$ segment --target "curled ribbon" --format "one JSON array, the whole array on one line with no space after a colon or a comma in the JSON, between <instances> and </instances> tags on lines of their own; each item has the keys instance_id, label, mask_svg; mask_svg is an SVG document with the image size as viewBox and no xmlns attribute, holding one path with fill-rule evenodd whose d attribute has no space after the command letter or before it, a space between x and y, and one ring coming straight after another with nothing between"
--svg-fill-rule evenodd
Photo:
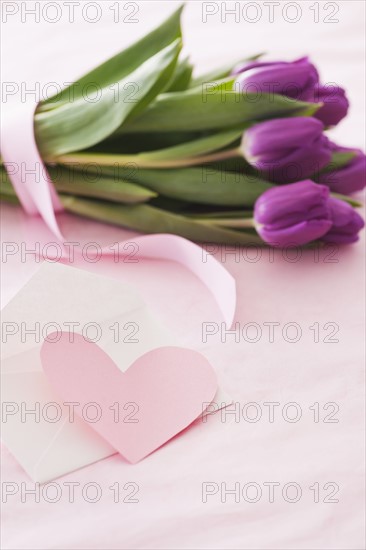
<instances>
[{"instance_id":1,"label":"curled ribbon","mask_svg":"<svg viewBox=\"0 0 366 550\"><path fill-rule=\"evenodd\" d=\"M36 105L30 102L26 103L18 102L4 109L1 122L1 153L5 168L24 209L29 215L40 215L55 237L63 243L64 239L57 222L56 213L61 212L63 208L38 150L34 132L34 116ZM234 318L236 303L236 287L234 278L212 255L208 254L206 263L202 262L202 251L201 247L182 237L170 234L144 235L134 240L140 249L137 257L172 260L181 264L195 274L206 286L214 296L227 325L231 326ZM111 249L105 248L101 251L105 257L112 254ZM123 248L125 241L118 244Z\"/></svg>"},{"instance_id":2,"label":"curled ribbon","mask_svg":"<svg viewBox=\"0 0 366 550\"><path fill-rule=\"evenodd\" d=\"M62 206L37 148L34 133L34 116L36 105L30 102L18 102L13 105L3 109L1 124L1 152L4 164L19 199L26 212L31 215L40 214L48 227L59 240L63 240L56 218L55 213L63 210Z\"/></svg>"}]
</instances>

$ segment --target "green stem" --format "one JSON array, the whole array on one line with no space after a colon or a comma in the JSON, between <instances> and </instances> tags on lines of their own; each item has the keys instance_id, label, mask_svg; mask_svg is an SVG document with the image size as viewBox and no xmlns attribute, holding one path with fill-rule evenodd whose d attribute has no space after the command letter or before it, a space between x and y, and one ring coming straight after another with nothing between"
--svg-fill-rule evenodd
<instances>
[{"instance_id":1,"label":"green stem","mask_svg":"<svg viewBox=\"0 0 366 550\"><path fill-rule=\"evenodd\" d=\"M253 218L242 219L240 218L202 218L194 216L191 217L196 221L201 222L208 222L220 227L244 228L255 228L255 223Z\"/></svg>"},{"instance_id":2,"label":"green stem","mask_svg":"<svg viewBox=\"0 0 366 550\"><path fill-rule=\"evenodd\" d=\"M167 233L179 235L197 242L239 245L252 245L267 246L258 235L248 232L219 227L207 221L201 222L145 204L135 205L124 205L99 201L98 202L82 198L61 195L61 200L66 210L72 213L108 223L126 227L144 233Z\"/></svg>"},{"instance_id":3,"label":"green stem","mask_svg":"<svg viewBox=\"0 0 366 550\"><path fill-rule=\"evenodd\" d=\"M173 160L155 159L146 158L142 155L118 155L87 153L74 153L62 155L47 161L65 165L79 163L83 164L96 163L100 166L108 166L134 164L141 168L173 168L193 166L242 156L241 152L239 148L232 149L221 151L211 154L194 157L182 158Z\"/></svg>"}]
</instances>

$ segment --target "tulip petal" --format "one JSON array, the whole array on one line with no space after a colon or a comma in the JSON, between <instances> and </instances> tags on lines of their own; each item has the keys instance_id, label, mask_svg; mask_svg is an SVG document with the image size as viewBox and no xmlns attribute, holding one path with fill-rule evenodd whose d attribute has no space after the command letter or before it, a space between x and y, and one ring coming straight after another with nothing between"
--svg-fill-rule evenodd
<instances>
[{"instance_id":1,"label":"tulip petal","mask_svg":"<svg viewBox=\"0 0 366 550\"><path fill-rule=\"evenodd\" d=\"M262 239L272 246L276 247L295 246L301 246L320 238L328 232L332 224L330 220L311 220L301 222L292 226L274 230L272 229L269 230L264 227L256 229L262 238Z\"/></svg>"}]
</instances>

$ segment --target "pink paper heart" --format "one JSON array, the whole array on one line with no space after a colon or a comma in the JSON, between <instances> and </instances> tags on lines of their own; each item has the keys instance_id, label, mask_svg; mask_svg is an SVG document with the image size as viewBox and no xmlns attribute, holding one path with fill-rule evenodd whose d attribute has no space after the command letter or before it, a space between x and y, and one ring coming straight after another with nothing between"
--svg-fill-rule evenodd
<instances>
[{"instance_id":1,"label":"pink paper heart","mask_svg":"<svg viewBox=\"0 0 366 550\"><path fill-rule=\"evenodd\" d=\"M193 422L213 399L217 389L217 381L215 373L210 364L200 353L189 349L174 347L161 347L144 354L133 363L125 373L121 372L111 358L97 344L87 341L80 335L63 332L57 342L51 342L52 334L43 344L41 350L41 358L43 369L51 384L64 401L80 403L73 410L131 463L137 462L158 448Z\"/></svg>"}]
</instances>

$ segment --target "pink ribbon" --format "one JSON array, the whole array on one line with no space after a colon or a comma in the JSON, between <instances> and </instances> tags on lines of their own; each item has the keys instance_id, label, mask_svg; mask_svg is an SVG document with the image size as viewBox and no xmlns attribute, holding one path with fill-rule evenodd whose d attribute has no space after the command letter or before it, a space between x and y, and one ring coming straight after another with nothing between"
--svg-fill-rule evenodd
<instances>
[{"instance_id":1,"label":"pink ribbon","mask_svg":"<svg viewBox=\"0 0 366 550\"><path fill-rule=\"evenodd\" d=\"M36 105L32 103L23 103L19 102L3 109L1 124L1 153L5 168L24 209L29 215L40 215L50 230L61 242L65 240L58 225L55 213L63 210L55 189L38 150L34 133L34 116ZM207 254L206 262L202 261L202 248L182 237L168 234L142 236L134 239L139 248L138 257L173 260L181 264L195 274L207 287L215 297L227 325L231 326L234 318L236 303L236 289L235 280L225 268L211 255ZM109 247L102 250L104 257L114 254ZM124 242L119 244L122 250Z\"/></svg>"},{"instance_id":2,"label":"pink ribbon","mask_svg":"<svg viewBox=\"0 0 366 550\"><path fill-rule=\"evenodd\" d=\"M40 214L48 227L59 240L63 240L54 212L59 212L63 209L49 175L40 156L36 143L34 133L34 116L36 105L30 102L18 102L11 107L3 108L1 120L1 153L4 164L19 199L26 212L31 215Z\"/></svg>"}]
</instances>

